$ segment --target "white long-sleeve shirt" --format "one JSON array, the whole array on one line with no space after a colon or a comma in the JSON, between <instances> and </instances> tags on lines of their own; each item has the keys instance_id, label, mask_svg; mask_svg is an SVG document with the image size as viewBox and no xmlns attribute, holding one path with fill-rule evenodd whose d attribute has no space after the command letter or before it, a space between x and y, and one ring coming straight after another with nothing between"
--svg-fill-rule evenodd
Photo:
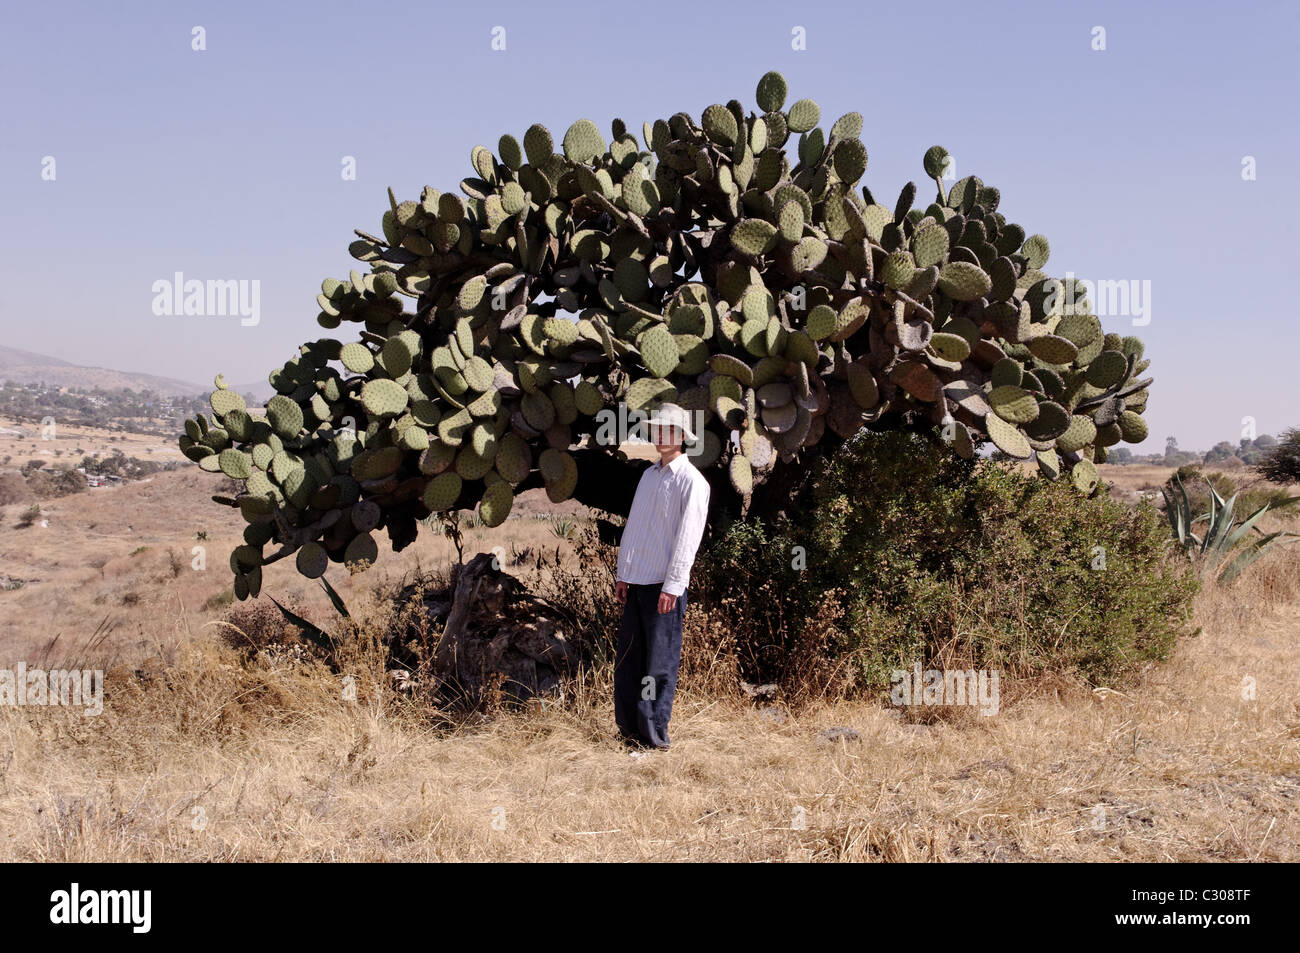
<instances>
[{"instance_id":1,"label":"white long-sleeve shirt","mask_svg":"<svg viewBox=\"0 0 1300 953\"><path fill-rule=\"evenodd\" d=\"M706 524L710 487L705 477L683 452L666 466L657 461L642 473L621 539L616 576L618 580L634 584L662 583L662 593L680 596L688 586L690 570Z\"/></svg>"}]
</instances>

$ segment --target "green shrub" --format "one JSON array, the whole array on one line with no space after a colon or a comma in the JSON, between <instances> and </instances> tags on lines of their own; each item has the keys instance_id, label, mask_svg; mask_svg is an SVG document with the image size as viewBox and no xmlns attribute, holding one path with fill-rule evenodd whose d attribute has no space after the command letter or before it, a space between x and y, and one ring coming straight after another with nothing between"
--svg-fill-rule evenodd
<instances>
[{"instance_id":1,"label":"green shrub","mask_svg":"<svg viewBox=\"0 0 1300 953\"><path fill-rule=\"evenodd\" d=\"M1223 497L1228 497L1237 492L1237 484L1232 478L1221 472L1213 472L1207 473L1201 464L1194 463L1181 466L1166 480L1164 487L1167 492L1174 492L1176 487L1175 478L1181 481L1187 492L1189 502L1197 513L1210 509L1210 491L1206 481Z\"/></svg>"},{"instance_id":2,"label":"green shrub","mask_svg":"<svg viewBox=\"0 0 1300 953\"><path fill-rule=\"evenodd\" d=\"M1267 479L1280 484L1300 483L1300 429L1291 428L1281 434L1279 440L1269 448L1256 465L1255 470Z\"/></svg>"},{"instance_id":3,"label":"green shrub","mask_svg":"<svg viewBox=\"0 0 1300 953\"><path fill-rule=\"evenodd\" d=\"M1084 499L1072 487L1027 475L1014 466L986 460L967 461L915 434L863 434L846 445L818 477L810 512L772 527L737 521L718 533L697 562L697 587L712 606L729 612L739 640L748 644L746 677L794 684L825 661L810 654L822 653L859 689L884 690L892 670L909 668L917 661L949 667L998 669L1007 677L1032 677L1056 672L1104 682L1121 679L1145 661L1166 658L1178 635L1185 632L1197 583L1185 564L1171 558L1168 533L1158 512L1147 503L1133 509L1103 495ZM835 624L808 640L802 621L829 617Z\"/></svg>"},{"instance_id":4,"label":"green shrub","mask_svg":"<svg viewBox=\"0 0 1300 953\"><path fill-rule=\"evenodd\" d=\"M1266 504L1272 508L1276 508L1283 504L1294 495L1285 489L1264 483L1245 486L1238 493L1237 508L1240 512L1248 514L1253 512Z\"/></svg>"}]
</instances>

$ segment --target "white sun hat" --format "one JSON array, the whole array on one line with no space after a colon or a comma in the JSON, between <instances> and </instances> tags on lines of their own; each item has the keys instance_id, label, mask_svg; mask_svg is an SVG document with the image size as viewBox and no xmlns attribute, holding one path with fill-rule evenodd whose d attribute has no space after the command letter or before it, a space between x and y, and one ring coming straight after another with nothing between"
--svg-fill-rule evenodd
<instances>
[{"instance_id":1,"label":"white sun hat","mask_svg":"<svg viewBox=\"0 0 1300 953\"><path fill-rule=\"evenodd\" d=\"M650 426L671 426L679 428L689 442L693 443L698 439L690 424L690 414L683 408L675 403L665 402L657 407L646 422L647 433Z\"/></svg>"}]
</instances>

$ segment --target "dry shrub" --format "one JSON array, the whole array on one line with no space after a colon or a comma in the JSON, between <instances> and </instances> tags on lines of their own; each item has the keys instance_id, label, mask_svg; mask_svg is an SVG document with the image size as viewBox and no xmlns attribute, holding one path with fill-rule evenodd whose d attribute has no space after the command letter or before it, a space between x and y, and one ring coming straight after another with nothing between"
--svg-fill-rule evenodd
<instances>
[{"instance_id":1,"label":"dry shrub","mask_svg":"<svg viewBox=\"0 0 1300 953\"><path fill-rule=\"evenodd\" d=\"M0 474L0 506L29 502L34 496L20 473L10 471Z\"/></svg>"},{"instance_id":2,"label":"dry shrub","mask_svg":"<svg viewBox=\"0 0 1300 953\"><path fill-rule=\"evenodd\" d=\"M288 620L270 599L257 599L240 603L231 607L220 622L214 624L220 639L223 643L243 653L246 658L268 649L288 649L309 644L299 627ZM304 610L300 605L286 601L285 607L301 616Z\"/></svg>"}]
</instances>

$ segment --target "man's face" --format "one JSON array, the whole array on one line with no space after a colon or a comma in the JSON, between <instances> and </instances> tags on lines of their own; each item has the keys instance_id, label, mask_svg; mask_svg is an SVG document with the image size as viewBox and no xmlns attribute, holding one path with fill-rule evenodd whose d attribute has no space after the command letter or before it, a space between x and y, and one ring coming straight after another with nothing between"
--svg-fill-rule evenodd
<instances>
[{"instance_id":1,"label":"man's face","mask_svg":"<svg viewBox=\"0 0 1300 953\"><path fill-rule=\"evenodd\" d=\"M654 424L649 427L649 433L651 441L661 453L680 448L683 438L682 430L677 426Z\"/></svg>"}]
</instances>

